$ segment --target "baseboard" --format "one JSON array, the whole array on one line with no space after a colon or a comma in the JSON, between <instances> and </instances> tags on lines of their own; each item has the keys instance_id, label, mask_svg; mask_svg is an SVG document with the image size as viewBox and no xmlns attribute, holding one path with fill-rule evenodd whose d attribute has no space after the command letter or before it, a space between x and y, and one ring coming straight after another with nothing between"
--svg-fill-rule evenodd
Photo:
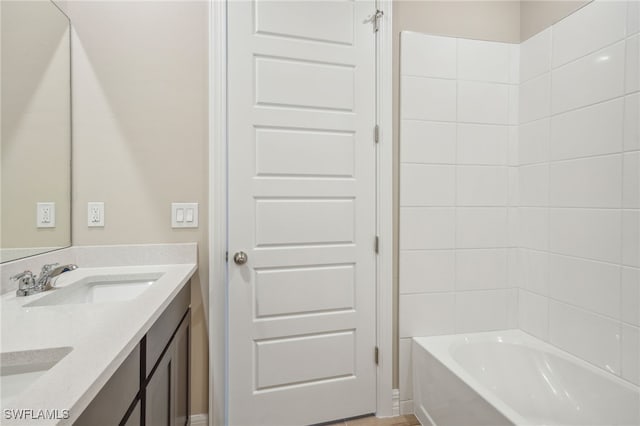
<instances>
[{"instance_id":1,"label":"baseboard","mask_svg":"<svg viewBox=\"0 0 640 426\"><path fill-rule=\"evenodd\" d=\"M400 393L399 389L393 389L392 392L392 416L399 416L400 414Z\"/></svg>"},{"instance_id":2,"label":"baseboard","mask_svg":"<svg viewBox=\"0 0 640 426\"><path fill-rule=\"evenodd\" d=\"M189 423L190 426L208 426L208 415L206 414L194 414L190 416Z\"/></svg>"}]
</instances>

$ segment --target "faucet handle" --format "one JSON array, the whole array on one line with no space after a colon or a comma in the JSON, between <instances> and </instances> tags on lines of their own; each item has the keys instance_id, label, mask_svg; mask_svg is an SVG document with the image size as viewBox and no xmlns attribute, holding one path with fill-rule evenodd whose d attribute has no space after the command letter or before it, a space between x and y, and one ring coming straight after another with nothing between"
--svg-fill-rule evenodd
<instances>
[{"instance_id":1,"label":"faucet handle","mask_svg":"<svg viewBox=\"0 0 640 426\"><path fill-rule=\"evenodd\" d=\"M16 291L16 296L26 296L33 293L32 292L35 286L35 277L31 271L27 270L15 275L9 278L14 281L18 281L18 288Z\"/></svg>"},{"instance_id":2,"label":"faucet handle","mask_svg":"<svg viewBox=\"0 0 640 426\"><path fill-rule=\"evenodd\" d=\"M43 276L49 274L53 269L59 265L59 263L53 263L49 264L45 264L42 268L41 272L41 276Z\"/></svg>"},{"instance_id":3,"label":"faucet handle","mask_svg":"<svg viewBox=\"0 0 640 426\"><path fill-rule=\"evenodd\" d=\"M32 272L28 270L26 270L22 272L10 277L10 280L15 281L21 280L24 278L30 279L34 278L34 276Z\"/></svg>"}]
</instances>

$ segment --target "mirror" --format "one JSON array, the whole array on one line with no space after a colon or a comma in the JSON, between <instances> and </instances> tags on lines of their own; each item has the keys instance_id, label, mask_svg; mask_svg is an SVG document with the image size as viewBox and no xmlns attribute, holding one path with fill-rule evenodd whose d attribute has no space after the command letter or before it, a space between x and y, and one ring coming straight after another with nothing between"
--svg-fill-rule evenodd
<instances>
[{"instance_id":1,"label":"mirror","mask_svg":"<svg viewBox=\"0 0 640 426\"><path fill-rule=\"evenodd\" d=\"M50 0L1 0L0 5L0 101L0 261L5 262L69 246L71 242L71 209L70 205L71 165L71 104L70 23L68 17Z\"/></svg>"}]
</instances>

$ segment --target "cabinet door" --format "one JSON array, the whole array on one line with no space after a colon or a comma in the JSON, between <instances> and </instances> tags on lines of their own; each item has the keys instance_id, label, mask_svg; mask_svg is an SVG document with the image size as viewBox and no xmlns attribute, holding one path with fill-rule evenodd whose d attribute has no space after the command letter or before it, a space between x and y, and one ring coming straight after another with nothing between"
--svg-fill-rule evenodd
<instances>
[{"instance_id":1,"label":"cabinet door","mask_svg":"<svg viewBox=\"0 0 640 426\"><path fill-rule=\"evenodd\" d=\"M175 387L174 391L175 401L175 409L174 424L177 426L184 426L188 425L190 409L190 396L189 392L190 376L190 314L189 312L182 322L174 338L174 350L173 354L174 358L174 379Z\"/></svg>"},{"instance_id":2,"label":"cabinet door","mask_svg":"<svg viewBox=\"0 0 640 426\"><path fill-rule=\"evenodd\" d=\"M172 415L175 411L173 405L174 401L172 389L174 375L173 370L174 366L171 348L170 346L167 351L158 364L156 369L153 373L146 387L146 402L145 411L146 425L155 426L173 426Z\"/></svg>"},{"instance_id":3,"label":"cabinet door","mask_svg":"<svg viewBox=\"0 0 640 426\"><path fill-rule=\"evenodd\" d=\"M113 426L121 423L125 416L129 408L136 398L140 387L140 347L139 344L123 362L97 395L79 417L74 424L74 426Z\"/></svg>"},{"instance_id":4,"label":"cabinet door","mask_svg":"<svg viewBox=\"0 0 640 426\"><path fill-rule=\"evenodd\" d=\"M138 400L135 405L134 409L133 410L127 419L123 426L140 426L141 424L141 404L139 400Z\"/></svg>"},{"instance_id":5,"label":"cabinet door","mask_svg":"<svg viewBox=\"0 0 640 426\"><path fill-rule=\"evenodd\" d=\"M190 351L190 311L188 311L170 342L164 354L152 374L146 387L146 405L145 410L146 426L185 426L188 424L190 409L189 391L190 381L189 377L190 371L189 361Z\"/></svg>"}]
</instances>

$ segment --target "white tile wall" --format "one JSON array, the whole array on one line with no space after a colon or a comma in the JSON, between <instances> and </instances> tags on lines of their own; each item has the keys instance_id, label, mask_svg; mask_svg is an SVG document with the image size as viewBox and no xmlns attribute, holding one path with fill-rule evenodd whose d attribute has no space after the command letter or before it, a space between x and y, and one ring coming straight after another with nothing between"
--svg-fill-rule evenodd
<instances>
[{"instance_id":1,"label":"white tile wall","mask_svg":"<svg viewBox=\"0 0 640 426\"><path fill-rule=\"evenodd\" d=\"M483 41L463 39L459 39L457 50L458 61L457 66L458 69L457 78L461 80L467 80L487 82L510 83L510 44L502 43L490 43Z\"/></svg>"},{"instance_id":2,"label":"white tile wall","mask_svg":"<svg viewBox=\"0 0 640 426\"><path fill-rule=\"evenodd\" d=\"M640 117L638 24L640 15L638 2L596 0L567 18L522 44L520 71L523 82L520 101L519 180L519 223L517 281L519 288L519 327L628 380L638 383L638 334L640 303L640 174L638 170ZM543 114L544 104L531 88L550 78L550 110Z\"/></svg>"},{"instance_id":3,"label":"white tile wall","mask_svg":"<svg viewBox=\"0 0 640 426\"><path fill-rule=\"evenodd\" d=\"M588 54L624 38L626 33L625 29L627 10L627 5L625 1L597 1L577 11L553 26L553 66L556 68L566 63Z\"/></svg>"},{"instance_id":4,"label":"white tile wall","mask_svg":"<svg viewBox=\"0 0 640 426\"><path fill-rule=\"evenodd\" d=\"M457 119L459 122L493 124L509 124L509 85L483 82L458 80L458 95L457 99L458 105Z\"/></svg>"},{"instance_id":5,"label":"white tile wall","mask_svg":"<svg viewBox=\"0 0 640 426\"><path fill-rule=\"evenodd\" d=\"M628 267L622 267L622 275L621 298L622 299L621 312L622 321L640 327L640 308L637 301L640 300L640 269Z\"/></svg>"},{"instance_id":6,"label":"white tile wall","mask_svg":"<svg viewBox=\"0 0 640 426\"><path fill-rule=\"evenodd\" d=\"M640 150L640 93L636 93L625 97L625 107L624 128L623 132L624 134L624 151Z\"/></svg>"},{"instance_id":7,"label":"white tile wall","mask_svg":"<svg viewBox=\"0 0 640 426\"><path fill-rule=\"evenodd\" d=\"M566 209L559 208L550 210L549 227L550 235L549 244L550 252L614 263L621 263L621 230L622 224L620 211L613 209Z\"/></svg>"},{"instance_id":8,"label":"white tile wall","mask_svg":"<svg viewBox=\"0 0 640 426\"><path fill-rule=\"evenodd\" d=\"M640 386L640 328L631 326L623 323L622 328L621 344L622 348L622 360L621 358L622 377Z\"/></svg>"},{"instance_id":9,"label":"white tile wall","mask_svg":"<svg viewBox=\"0 0 640 426\"><path fill-rule=\"evenodd\" d=\"M549 171L550 205L554 207L588 207L621 208L622 182L622 156L617 154L610 156L604 156L571 160L551 163Z\"/></svg>"},{"instance_id":10,"label":"white tile wall","mask_svg":"<svg viewBox=\"0 0 640 426\"><path fill-rule=\"evenodd\" d=\"M560 160L620 152L623 144L624 99L618 97L617 99L561 114L554 116L551 120L551 133L550 154L551 160Z\"/></svg>"},{"instance_id":11,"label":"white tile wall","mask_svg":"<svg viewBox=\"0 0 640 426\"><path fill-rule=\"evenodd\" d=\"M412 32L402 32L402 39L400 60L403 75L414 76L456 79L456 40L452 38L435 36Z\"/></svg>"},{"instance_id":12,"label":"white tile wall","mask_svg":"<svg viewBox=\"0 0 640 426\"><path fill-rule=\"evenodd\" d=\"M551 255L549 269L550 273L549 284L549 295L555 299L573 304L579 307L617 319L620 319L620 308L621 302L620 287L614 284L620 282L621 267L617 265L558 255Z\"/></svg>"},{"instance_id":13,"label":"white tile wall","mask_svg":"<svg viewBox=\"0 0 640 426\"><path fill-rule=\"evenodd\" d=\"M527 249L517 249L518 256L517 261L518 274L516 278L518 281L519 287L542 296L547 296L549 293L549 260L550 254L545 251L538 251Z\"/></svg>"},{"instance_id":14,"label":"white tile wall","mask_svg":"<svg viewBox=\"0 0 640 426\"><path fill-rule=\"evenodd\" d=\"M624 153L622 168L623 172L622 185L623 203L623 208L628 209L640 209L640 151L636 151L632 152Z\"/></svg>"},{"instance_id":15,"label":"white tile wall","mask_svg":"<svg viewBox=\"0 0 640 426\"><path fill-rule=\"evenodd\" d=\"M507 216L508 212L506 207L459 207L456 211L456 246L459 248L491 248L506 247L508 244L508 220Z\"/></svg>"},{"instance_id":16,"label":"white tile wall","mask_svg":"<svg viewBox=\"0 0 640 426\"><path fill-rule=\"evenodd\" d=\"M455 250L403 250L400 255L399 262L399 269L403 285L401 290L402 294L454 291L455 279Z\"/></svg>"},{"instance_id":17,"label":"white tile wall","mask_svg":"<svg viewBox=\"0 0 640 426\"><path fill-rule=\"evenodd\" d=\"M455 312L455 330L459 333L485 331L498 330L508 328L509 318L509 306L511 290L489 290L485 291L461 291L456 294Z\"/></svg>"},{"instance_id":18,"label":"white tile wall","mask_svg":"<svg viewBox=\"0 0 640 426\"><path fill-rule=\"evenodd\" d=\"M523 290L519 290L519 327L526 332L544 340L548 340L549 314L549 298Z\"/></svg>"},{"instance_id":19,"label":"white tile wall","mask_svg":"<svg viewBox=\"0 0 640 426\"><path fill-rule=\"evenodd\" d=\"M552 299L549 303L549 338L551 343L567 351L611 372L619 374L621 361L620 328L620 322L611 319Z\"/></svg>"},{"instance_id":20,"label":"white tile wall","mask_svg":"<svg viewBox=\"0 0 640 426\"><path fill-rule=\"evenodd\" d=\"M524 82L548 72L551 70L551 42L552 40L551 27L524 41L520 46L520 81Z\"/></svg>"},{"instance_id":21,"label":"white tile wall","mask_svg":"<svg viewBox=\"0 0 640 426\"><path fill-rule=\"evenodd\" d=\"M518 171L519 177L519 190L518 194L519 200L519 205L528 207L535 206L545 206L548 204L549 194L548 182L549 176L549 167L547 163L542 164L528 165L521 166Z\"/></svg>"},{"instance_id":22,"label":"white tile wall","mask_svg":"<svg viewBox=\"0 0 640 426\"><path fill-rule=\"evenodd\" d=\"M627 28L627 34L631 35L640 31L640 3L636 0L628 0L628 5Z\"/></svg>"},{"instance_id":23,"label":"white tile wall","mask_svg":"<svg viewBox=\"0 0 640 426\"><path fill-rule=\"evenodd\" d=\"M459 124L457 127L457 164L508 165L509 126L497 125L467 124ZM456 147L455 140L453 146Z\"/></svg>"},{"instance_id":24,"label":"white tile wall","mask_svg":"<svg viewBox=\"0 0 640 426\"><path fill-rule=\"evenodd\" d=\"M436 121L454 121L456 116L456 84L455 80L404 76L402 80L401 93L401 108L403 112L403 119L431 120Z\"/></svg>"},{"instance_id":25,"label":"white tile wall","mask_svg":"<svg viewBox=\"0 0 640 426\"><path fill-rule=\"evenodd\" d=\"M404 144L401 153L401 163L440 164L454 164L456 157L456 123L432 122L416 120L410 120L402 119L400 132Z\"/></svg>"},{"instance_id":26,"label":"white tile wall","mask_svg":"<svg viewBox=\"0 0 640 426\"><path fill-rule=\"evenodd\" d=\"M456 275L455 288L460 291L471 290L483 290L490 289L505 288L509 286L508 279L508 258L507 249L487 249L457 250L455 261Z\"/></svg>"},{"instance_id":27,"label":"white tile wall","mask_svg":"<svg viewBox=\"0 0 640 426\"><path fill-rule=\"evenodd\" d=\"M626 57L625 62L626 66L625 77L625 87L626 93L632 93L638 91L640 88L640 79L639 75L640 63L640 33L628 38L626 42Z\"/></svg>"},{"instance_id":28,"label":"white tile wall","mask_svg":"<svg viewBox=\"0 0 640 426\"><path fill-rule=\"evenodd\" d=\"M400 309L399 328L400 338L419 336L437 335L450 334L454 332L454 321L455 293L422 293L420 294L400 294Z\"/></svg>"},{"instance_id":29,"label":"white tile wall","mask_svg":"<svg viewBox=\"0 0 640 426\"><path fill-rule=\"evenodd\" d=\"M533 164L548 161L549 155L550 123L550 119L547 118L535 121L519 126L519 138L518 143L519 165Z\"/></svg>"},{"instance_id":30,"label":"white tile wall","mask_svg":"<svg viewBox=\"0 0 640 426\"><path fill-rule=\"evenodd\" d=\"M410 337L468 331L502 329L517 326L517 293L510 281L510 242L516 240L509 235L509 208L517 202L518 131L517 126L517 85L519 78L519 48L508 44L403 33L401 37L400 222L400 386L401 402L412 400L410 370Z\"/></svg>"},{"instance_id":31,"label":"white tile wall","mask_svg":"<svg viewBox=\"0 0 640 426\"><path fill-rule=\"evenodd\" d=\"M519 208L518 223L519 228L518 241L519 246L528 249L543 250L547 250L549 245L549 214L547 208Z\"/></svg>"},{"instance_id":32,"label":"white tile wall","mask_svg":"<svg viewBox=\"0 0 640 426\"><path fill-rule=\"evenodd\" d=\"M547 73L540 76L522 83L520 86L519 97L519 123L523 124L531 121L540 119L548 116L551 108L551 76Z\"/></svg>"},{"instance_id":33,"label":"white tile wall","mask_svg":"<svg viewBox=\"0 0 640 426\"><path fill-rule=\"evenodd\" d=\"M508 205L508 168L499 166L467 166L457 166L456 183L456 192L452 191L451 194L456 194L457 198L457 204L460 206L504 206Z\"/></svg>"},{"instance_id":34,"label":"white tile wall","mask_svg":"<svg viewBox=\"0 0 640 426\"><path fill-rule=\"evenodd\" d=\"M401 166L400 179L406 182L419 182L421 185L406 185L402 186L400 196L403 201L403 206L452 206L455 201L455 193L456 171L454 166L448 165L437 165L415 164L408 163Z\"/></svg>"},{"instance_id":35,"label":"white tile wall","mask_svg":"<svg viewBox=\"0 0 640 426\"><path fill-rule=\"evenodd\" d=\"M450 249L455 247L455 212L454 208L434 208L412 207L401 207L400 212L400 250L415 249Z\"/></svg>"},{"instance_id":36,"label":"white tile wall","mask_svg":"<svg viewBox=\"0 0 640 426\"><path fill-rule=\"evenodd\" d=\"M625 54L625 42L623 41L611 46L569 63L552 71L552 110L554 114L586 106L617 97L624 94Z\"/></svg>"},{"instance_id":37,"label":"white tile wall","mask_svg":"<svg viewBox=\"0 0 640 426\"><path fill-rule=\"evenodd\" d=\"M640 266L640 210L622 210L622 264L628 266L639 268Z\"/></svg>"},{"instance_id":38,"label":"white tile wall","mask_svg":"<svg viewBox=\"0 0 640 426\"><path fill-rule=\"evenodd\" d=\"M401 331L400 358L401 399L406 406L411 399L409 367L410 336L507 328L513 325L632 382L640 382L640 1L597 0L518 46L433 36L402 35L400 159L403 177L412 169L414 174L401 180L400 327ZM408 168L409 163L451 167L453 176L448 169ZM440 188L431 188L426 179L439 179Z\"/></svg>"}]
</instances>

